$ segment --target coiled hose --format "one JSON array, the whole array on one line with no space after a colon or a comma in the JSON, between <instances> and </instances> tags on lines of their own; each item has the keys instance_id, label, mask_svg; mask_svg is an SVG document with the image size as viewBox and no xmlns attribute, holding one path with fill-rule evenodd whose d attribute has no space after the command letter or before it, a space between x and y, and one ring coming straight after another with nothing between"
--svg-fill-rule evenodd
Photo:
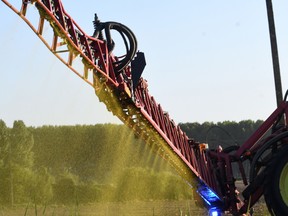
<instances>
[{"instance_id":1,"label":"coiled hose","mask_svg":"<svg viewBox=\"0 0 288 216\"><path fill-rule=\"evenodd\" d=\"M115 61L114 64L114 68L117 73L120 73L133 59L136 53L137 49L137 41L135 36L131 30L123 24L115 22L101 22L98 18L97 14L95 14L95 18L93 22L94 26L94 30L93 37L98 38L96 39L104 40L103 34L102 32L104 29L109 54L114 50L115 44L111 36L111 30L116 30L121 36L124 42L126 49L126 54L123 59Z\"/></svg>"}]
</instances>

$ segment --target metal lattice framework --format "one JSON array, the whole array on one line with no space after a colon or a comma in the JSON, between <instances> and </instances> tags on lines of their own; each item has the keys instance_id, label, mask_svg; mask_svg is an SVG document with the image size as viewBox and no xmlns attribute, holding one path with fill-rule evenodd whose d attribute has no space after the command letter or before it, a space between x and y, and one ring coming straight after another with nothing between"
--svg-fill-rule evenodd
<instances>
[{"instance_id":1,"label":"metal lattice framework","mask_svg":"<svg viewBox=\"0 0 288 216\"><path fill-rule=\"evenodd\" d=\"M245 143L241 146L233 146L226 149L207 150L206 144L201 144L188 137L174 122L149 92L147 81L142 77L137 80L138 86L133 86L133 75L130 63L119 69L119 57L115 56L110 51L105 40L87 35L64 9L60 0L23 0L19 10L12 5L6 0L0 0L23 19L52 53L70 69L93 88L100 101L106 105L107 109L119 118L123 123L131 128L137 136L143 139L150 148L174 166L181 176L193 186L197 186L199 194L210 206L219 208L223 211L228 211L235 215L240 215L248 212L250 208L254 205L265 192L263 185L266 173L272 173L264 171L269 167L270 162L281 149L287 149L288 137L287 127L288 123L288 112L287 93L278 107ZM237 192L232 164L236 164L242 176L243 183L248 187L242 192L243 200ZM26 17L30 5L35 5L38 11L39 19L38 24L34 24ZM44 26L52 29L53 34L50 39L46 39L43 35ZM251 161L250 174L245 173L243 166L244 161ZM75 64L80 59L83 68L78 69ZM287 204L280 212L287 212ZM269 204L269 209L276 209L273 204ZM139 52L135 58L139 58Z\"/></svg>"},{"instance_id":2,"label":"metal lattice framework","mask_svg":"<svg viewBox=\"0 0 288 216\"><path fill-rule=\"evenodd\" d=\"M215 185L215 179L211 178L203 166L209 166L204 157L204 151L201 151L198 143L188 137L174 122L169 116L149 93L147 81L141 78L137 87L134 92L134 98L131 97L132 91L128 82L126 82L121 74L117 76L112 63L116 61L114 56L109 54L105 41L94 38L86 34L68 14L64 9L60 1L46 0L30 1L24 0L20 10L14 7L7 0L2 0L5 4L21 17L55 56L77 75L94 88L96 94L101 102L105 103L108 110L118 117L122 122L130 127L138 136L142 138L165 159L172 163L182 176L189 180L194 180L191 176L191 172L204 182L210 185ZM39 12L39 21L37 25L33 25L26 16L29 4L34 4L37 8ZM43 35L44 25L52 27L54 33L52 41L48 41ZM76 58L80 58L84 67L80 70L73 64ZM126 67L122 73L130 74L130 67ZM206 180L201 176L209 176Z\"/></svg>"}]
</instances>

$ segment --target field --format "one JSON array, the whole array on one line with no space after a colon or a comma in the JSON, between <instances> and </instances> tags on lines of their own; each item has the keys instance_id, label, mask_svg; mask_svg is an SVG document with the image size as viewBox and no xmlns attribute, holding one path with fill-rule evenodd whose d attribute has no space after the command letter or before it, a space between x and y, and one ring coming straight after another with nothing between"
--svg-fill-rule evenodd
<instances>
[{"instance_id":1,"label":"field","mask_svg":"<svg viewBox=\"0 0 288 216\"><path fill-rule=\"evenodd\" d=\"M171 201L165 200L163 201L150 201L118 202L100 203L88 205L70 206L58 206L54 205L48 206L39 206L32 204L27 205L29 206L16 206L13 208L0 207L0 216L133 216L199 216L203 216L207 215L207 211L205 209L201 208L195 206L194 201L189 200L181 201ZM253 216L270 216L263 200L256 204L254 208L254 212Z\"/></svg>"},{"instance_id":2,"label":"field","mask_svg":"<svg viewBox=\"0 0 288 216\"><path fill-rule=\"evenodd\" d=\"M205 210L194 205L194 201L134 201L132 202L120 202L100 203L88 205L78 206L39 206L32 204L28 206L19 206L12 208L8 208L2 207L0 211L0 216L37 216L35 215L44 216L110 216L153 216L186 216L200 216L205 215Z\"/></svg>"},{"instance_id":3,"label":"field","mask_svg":"<svg viewBox=\"0 0 288 216\"><path fill-rule=\"evenodd\" d=\"M262 199L259 199L261 200L257 203L256 204L253 209L254 209L254 213L253 216L270 216L270 214L267 208L263 197Z\"/></svg>"}]
</instances>

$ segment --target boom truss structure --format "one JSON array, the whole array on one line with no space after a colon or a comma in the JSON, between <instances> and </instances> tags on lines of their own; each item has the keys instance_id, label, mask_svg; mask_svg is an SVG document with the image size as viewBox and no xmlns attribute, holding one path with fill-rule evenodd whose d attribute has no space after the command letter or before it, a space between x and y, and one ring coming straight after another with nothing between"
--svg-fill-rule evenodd
<instances>
[{"instance_id":1,"label":"boom truss structure","mask_svg":"<svg viewBox=\"0 0 288 216\"><path fill-rule=\"evenodd\" d=\"M146 64L144 54L137 51L137 41L131 30L122 24L114 22L101 23L96 15L94 22L95 31L92 37L86 34L65 10L60 0L23 0L19 9L16 8L6 0L0 0L23 19L53 54L78 76L93 88L100 101L104 103L108 109L126 125L130 127L138 137L142 138L154 151L173 165L182 177L192 185L197 186L199 194L207 204L209 208L217 208L223 212L228 211L235 215L240 215L248 212L264 193L269 210L276 215L287 215L288 197L287 187L288 159L283 165L278 179L267 181L266 175L272 175L271 166L277 162L277 154L283 156L283 152L288 153L288 144L287 118L288 113L287 92L284 100L256 132L241 146L234 146L223 149L208 150L206 145L195 141L187 136L149 92L147 81L141 75ZM114 42L111 37L110 30L118 31L125 41L127 53L123 56L115 56L113 52ZM235 184L233 163L238 168L242 175L242 180L246 188L240 197ZM36 25L26 16L30 5L35 5L39 13L39 19ZM272 193L271 190L265 189L265 184L276 184L280 181L282 185L278 191ZM44 27L52 28L53 34L50 39L45 38L43 34ZM244 161L250 161L251 166L249 174L244 171L243 165ZM80 70L76 66L76 60L81 60L83 66ZM272 201L275 197L280 200L281 208Z\"/></svg>"}]
</instances>

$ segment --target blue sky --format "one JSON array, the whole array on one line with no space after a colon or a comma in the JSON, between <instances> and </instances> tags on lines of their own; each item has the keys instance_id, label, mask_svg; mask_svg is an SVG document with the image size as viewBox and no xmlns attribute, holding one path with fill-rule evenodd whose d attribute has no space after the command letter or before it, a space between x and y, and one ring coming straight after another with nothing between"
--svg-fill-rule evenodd
<instances>
[{"instance_id":1,"label":"blue sky","mask_svg":"<svg viewBox=\"0 0 288 216\"><path fill-rule=\"evenodd\" d=\"M228 120L233 121L266 119L276 107L275 93L265 1L238 0L206 1L185 0L160 2L148 0L136 2L129 0L124 0L116 2L102 1L90 1L86 0L74 1L63 0L64 8L89 35L93 33L92 20L96 12L102 21L115 21L120 22L132 29L138 40L138 48L145 53L147 65L143 77L148 80L150 92L177 123L184 122L200 122L211 121L215 122ZM1 2L0 7L1 20L0 39L1 60L0 81L0 118L10 127L14 120L21 119L28 125L36 126L49 124L58 125L109 123L121 123L118 119L110 114L93 93L93 89L75 75L52 55L22 20ZM283 92L288 88L288 29L287 25L288 15L288 1L283 1L273 1L281 69ZM23 1L11 0L11 4L18 5ZM30 6L29 10L36 11L35 6Z\"/></svg>"}]
</instances>

